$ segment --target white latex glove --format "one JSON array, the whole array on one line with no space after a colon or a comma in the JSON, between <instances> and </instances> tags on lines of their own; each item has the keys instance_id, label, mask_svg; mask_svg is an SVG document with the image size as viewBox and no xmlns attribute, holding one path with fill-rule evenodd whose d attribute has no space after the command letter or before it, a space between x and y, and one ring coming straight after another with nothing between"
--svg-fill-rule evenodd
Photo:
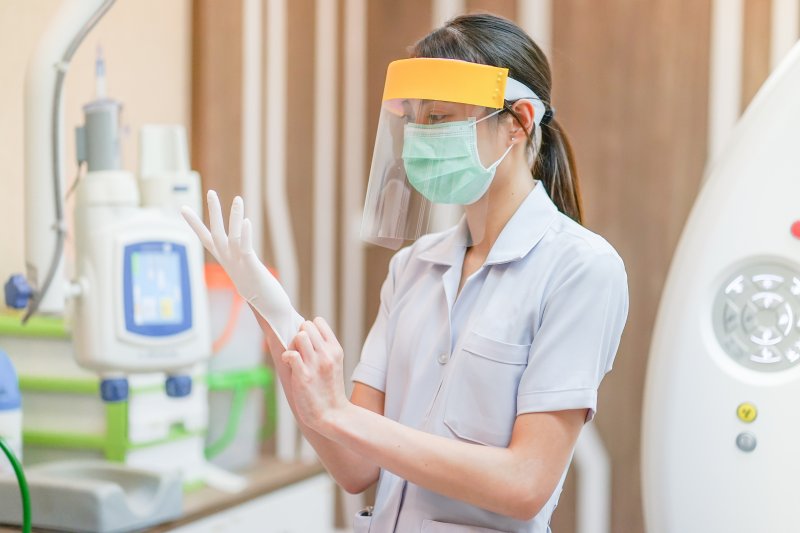
<instances>
[{"instance_id":1,"label":"white latex glove","mask_svg":"<svg viewBox=\"0 0 800 533\"><path fill-rule=\"evenodd\" d=\"M293 307L288 296L280 284L258 258L252 247L252 227L249 219L244 218L244 209L242 197L237 196L233 201L230 213L228 233L226 236L219 198L214 190L209 190L207 195L210 229L206 227L199 216L189 206L182 206L181 212L204 246L216 259L232 280L238 292L269 324L285 349L297 333L304 320Z\"/></svg>"}]
</instances>

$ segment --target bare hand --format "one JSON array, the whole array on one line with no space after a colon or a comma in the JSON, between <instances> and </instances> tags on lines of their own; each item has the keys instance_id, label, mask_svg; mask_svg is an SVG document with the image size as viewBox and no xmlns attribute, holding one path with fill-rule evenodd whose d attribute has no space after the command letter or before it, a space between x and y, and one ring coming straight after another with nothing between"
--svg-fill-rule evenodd
<instances>
[{"instance_id":1,"label":"bare hand","mask_svg":"<svg viewBox=\"0 0 800 533\"><path fill-rule=\"evenodd\" d=\"M321 318L316 318L313 322L307 321L302 324L298 333L290 344L289 349L282 354L282 360L291 367L292 390L297 415L303 423L318 431L338 413L351 405L345 394L343 376L343 350L328 324Z\"/></svg>"}]
</instances>

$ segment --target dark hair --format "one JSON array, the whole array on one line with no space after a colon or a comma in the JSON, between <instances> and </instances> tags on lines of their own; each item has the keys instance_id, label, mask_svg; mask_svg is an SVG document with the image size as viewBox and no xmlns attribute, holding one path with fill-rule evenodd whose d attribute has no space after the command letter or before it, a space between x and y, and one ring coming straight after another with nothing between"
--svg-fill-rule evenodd
<instances>
[{"instance_id":1,"label":"dark hair","mask_svg":"<svg viewBox=\"0 0 800 533\"><path fill-rule=\"evenodd\" d=\"M551 98L551 71L544 53L522 29L509 20L491 14L470 14L454 18L416 43L410 50L411 57L449 58L500 67L509 68L509 76L532 89L545 104L550 120L541 123L542 137L541 145L531 171L534 178L542 181L548 193L559 210L576 221L582 223L582 209L579 182L572 149L566 135L552 115ZM519 118L506 101L504 111L509 113L522 125ZM533 129L528 135L528 146L533 144Z\"/></svg>"}]
</instances>

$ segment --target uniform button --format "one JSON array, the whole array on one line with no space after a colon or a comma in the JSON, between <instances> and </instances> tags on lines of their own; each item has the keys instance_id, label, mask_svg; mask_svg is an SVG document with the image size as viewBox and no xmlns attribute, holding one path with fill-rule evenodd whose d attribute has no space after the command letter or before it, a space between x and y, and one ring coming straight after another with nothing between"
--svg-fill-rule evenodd
<instances>
[{"instance_id":1,"label":"uniform button","mask_svg":"<svg viewBox=\"0 0 800 533\"><path fill-rule=\"evenodd\" d=\"M449 359L449 355L447 353L443 353L439 355L437 359L439 363L443 365L447 363Z\"/></svg>"}]
</instances>

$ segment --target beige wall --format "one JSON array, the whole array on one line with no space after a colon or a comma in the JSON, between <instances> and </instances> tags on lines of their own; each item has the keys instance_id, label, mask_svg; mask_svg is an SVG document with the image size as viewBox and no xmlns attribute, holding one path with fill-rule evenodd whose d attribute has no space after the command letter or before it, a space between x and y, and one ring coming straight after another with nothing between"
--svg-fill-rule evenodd
<instances>
[{"instance_id":1,"label":"beige wall","mask_svg":"<svg viewBox=\"0 0 800 533\"><path fill-rule=\"evenodd\" d=\"M66 178L71 182L75 175L73 128L83 122L81 106L94 95L94 60L97 46L102 45L106 59L109 95L124 102L123 121L130 129L124 144L124 165L135 171L139 126L144 123L181 123L189 125L190 111L190 0L119 0L88 36L75 55L65 82L65 104ZM4 164L0 176L0 211L3 215L4 227L0 241L0 280L5 280L10 273L24 269L23 206L23 97L25 68L37 42L61 2L54 0L0 0L0 160Z\"/></svg>"}]
</instances>

